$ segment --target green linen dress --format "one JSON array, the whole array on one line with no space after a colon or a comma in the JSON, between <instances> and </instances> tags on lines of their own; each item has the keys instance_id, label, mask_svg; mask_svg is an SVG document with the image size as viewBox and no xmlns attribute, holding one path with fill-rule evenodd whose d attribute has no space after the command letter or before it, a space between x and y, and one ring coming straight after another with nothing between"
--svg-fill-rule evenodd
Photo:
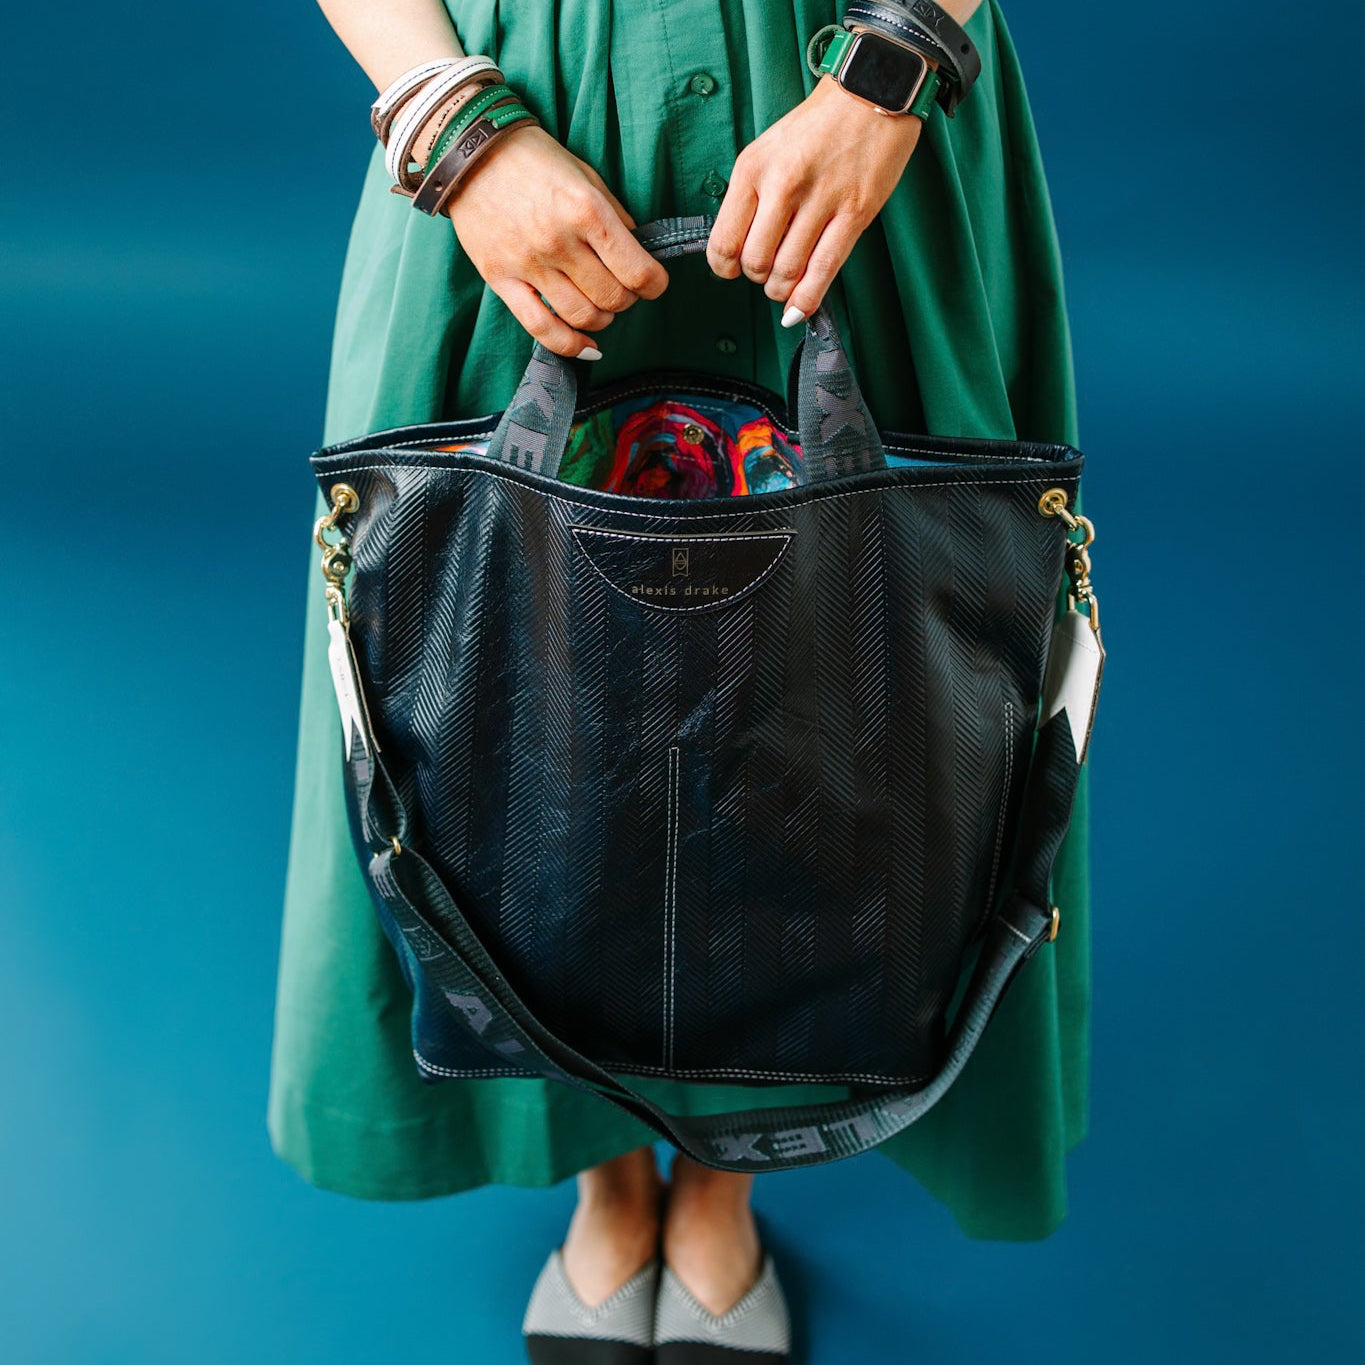
<instances>
[{"instance_id":1,"label":"green linen dress","mask_svg":"<svg viewBox=\"0 0 1365 1365\"><path fill-rule=\"evenodd\" d=\"M409 1044L409 994L374 913L345 820L339 723L326 662L325 612L314 548L300 525L300 556L307 541L305 659L268 1109L273 1149L314 1185L364 1198L399 1200L446 1195L488 1182L541 1187L655 1138L642 1124L599 1099L558 1083L518 1077L421 1082ZM876 422L885 430L1077 442L1071 349L1051 204L1019 64L997 1L985 0L967 24L984 69L953 122L935 110L893 195L863 235L828 296ZM493 56L550 133L599 172L638 222L716 210L738 150L803 99L814 83L803 58L807 37L842 11L837 0L446 0L464 50ZM928 1117L876 1149L940 1198L970 1237L1023 1240L1047 1236L1065 1216L1065 1154L1085 1133L1088 1098L1088 772L1084 771L1071 826L1053 875L1062 933L1024 969L961 1078ZM395 425L491 413L506 405L529 356L532 340L463 254L448 220L426 218L390 192L377 143L361 192L340 289L323 439L327 443ZM671 284L658 301L640 300L600 332L596 380L673 363L744 378L783 392L787 360L799 337L756 283L715 278L696 255L669 263ZM842 1085L747 1087L636 1078L638 1084L682 1113L842 1097Z\"/></svg>"}]
</instances>

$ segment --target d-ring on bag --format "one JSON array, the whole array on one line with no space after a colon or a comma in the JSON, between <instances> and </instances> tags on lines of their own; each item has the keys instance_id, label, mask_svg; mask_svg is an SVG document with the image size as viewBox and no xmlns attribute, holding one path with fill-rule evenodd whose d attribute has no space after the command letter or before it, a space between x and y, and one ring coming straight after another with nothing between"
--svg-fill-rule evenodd
<instances>
[{"instance_id":1,"label":"d-ring on bag","mask_svg":"<svg viewBox=\"0 0 1365 1365\"><path fill-rule=\"evenodd\" d=\"M351 832L382 924L413 990L413 1050L421 1077L534 1075L578 1086L621 1106L700 1162L725 1170L773 1170L841 1158L870 1148L926 1113L959 1074L1013 976L1058 927L1048 888L1088 737L1103 656L1088 574L1091 523L1071 513L1083 456L1066 445L877 432L829 313L816 310L791 360L786 396L696 370L647 371L580 393L589 362L566 360L538 344L508 409L489 417L402 427L329 446L309 459L331 510L319 520ZM848 1101L698 1116L668 1114L631 1083L637 1075L752 1084L828 1081L850 1086ZM702 252L712 219L704 216L651 222L633 231L658 258ZM1071 578L1066 612L1057 614L1064 572Z\"/></svg>"}]
</instances>

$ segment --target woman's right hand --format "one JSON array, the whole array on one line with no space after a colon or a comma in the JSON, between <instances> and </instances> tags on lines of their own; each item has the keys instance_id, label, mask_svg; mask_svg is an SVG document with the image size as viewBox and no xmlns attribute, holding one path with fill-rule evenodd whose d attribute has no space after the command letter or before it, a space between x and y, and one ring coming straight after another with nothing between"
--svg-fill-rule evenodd
<instances>
[{"instance_id":1,"label":"woman's right hand","mask_svg":"<svg viewBox=\"0 0 1365 1365\"><path fill-rule=\"evenodd\" d=\"M542 127L530 126L506 134L467 173L446 208L459 242L479 273L532 336L549 349L570 358L587 349L587 359L601 358L588 331L601 329L639 297L656 298L668 284L667 270L630 234L635 222L593 168L567 150Z\"/></svg>"}]
</instances>

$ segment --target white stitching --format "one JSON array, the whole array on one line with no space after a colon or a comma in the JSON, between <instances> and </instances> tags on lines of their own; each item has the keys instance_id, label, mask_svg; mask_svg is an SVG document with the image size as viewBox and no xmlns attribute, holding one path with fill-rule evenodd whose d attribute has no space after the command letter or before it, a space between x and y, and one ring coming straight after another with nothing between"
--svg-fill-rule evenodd
<instances>
[{"instance_id":1,"label":"white stitching","mask_svg":"<svg viewBox=\"0 0 1365 1365\"><path fill-rule=\"evenodd\" d=\"M896 1084L919 1084L928 1078L922 1076L891 1077L859 1073L817 1074L716 1067L704 1068L664 1068L645 1064L629 1065L613 1062L602 1069L623 1074L643 1074L663 1076L739 1076L800 1082L862 1082ZM454 1077L509 1076L541 1080L540 1074L528 1069L452 1069L430 1062L413 1048L413 1055L424 1068L438 1074Z\"/></svg>"},{"instance_id":2,"label":"white stitching","mask_svg":"<svg viewBox=\"0 0 1365 1365\"><path fill-rule=\"evenodd\" d=\"M421 1067L434 1073L452 1077L514 1076L537 1080L536 1074L527 1070L498 1068L489 1068L451 1069L431 1062L424 1057L414 1048L412 1054Z\"/></svg>"},{"instance_id":3,"label":"white stitching","mask_svg":"<svg viewBox=\"0 0 1365 1365\"><path fill-rule=\"evenodd\" d=\"M995 885L999 867L1005 816L1011 787L1014 740L1012 731L1013 719L1013 710L1012 701L1005 700L1005 740L1006 756L1004 782L997 822L997 830L987 897L987 907L993 907Z\"/></svg>"},{"instance_id":4,"label":"white stitching","mask_svg":"<svg viewBox=\"0 0 1365 1365\"><path fill-rule=\"evenodd\" d=\"M1026 943L1031 943L1032 941L1029 937L1012 924L1003 919L1001 921L1005 928L1017 936Z\"/></svg>"},{"instance_id":5,"label":"white stitching","mask_svg":"<svg viewBox=\"0 0 1365 1365\"><path fill-rule=\"evenodd\" d=\"M618 532L607 529L572 523L569 529L576 533L594 534L610 538L640 541L659 540L671 541L682 540L729 541L770 539L785 536L789 539L796 533L793 527L774 528L768 531L749 533L704 533L697 535L673 535L669 533L638 533Z\"/></svg>"},{"instance_id":6,"label":"white stitching","mask_svg":"<svg viewBox=\"0 0 1365 1365\"><path fill-rule=\"evenodd\" d=\"M917 489L953 487L979 488L989 486L1021 485L1046 482L1064 484L1075 481L1080 476L1062 476L1040 473L1029 477L988 480L969 479L907 484ZM540 496L574 507L613 516L653 520L666 519L667 511L635 512L578 501L544 489L535 489ZM737 512L760 514L762 509L752 510L752 502L769 494L755 494L742 498L729 499L727 509L697 514L680 519L689 522L698 522L713 518L733 518ZM878 487L812 495L807 501L813 503L842 498L874 495L884 491ZM325 477L366 472L392 472L396 465L349 466L327 471ZM472 467L467 471L514 483L521 482L497 470ZM687 506L696 500L678 499L646 499L661 503ZM563 482L544 476L534 476L548 482Z\"/></svg>"},{"instance_id":7,"label":"white stitching","mask_svg":"<svg viewBox=\"0 0 1365 1365\"><path fill-rule=\"evenodd\" d=\"M676 863L678 844L677 826L678 818L678 780L679 746L673 744L668 751L667 829L665 889L665 927L666 941L665 964L665 1017L664 1022L665 1066L673 1067L674 1053L673 1019L675 1004L674 974L676 962Z\"/></svg>"},{"instance_id":8,"label":"white stitching","mask_svg":"<svg viewBox=\"0 0 1365 1365\"><path fill-rule=\"evenodd\" d=\"M857 1081L893 1085L918 1084L930 1078L924 1076L889 1077L882 1075L857 1073L815 1074L784 1071L764 1071L739 1068L712 1067L704 1068L673 1068L666 1072L664 1068L640 1064L624 1064L613 1062L603 1069L624 1074L644 1074L681 1077L688 1076L708 1077L717 1075L750 1077L783 1081L830 1082Z\"/></svg>"},{"instance_id":9,"label":"white stitching","mask_svg":"<svg viewBox=\"0 0 1365 1365\"><path fill-rule=\"evenodd\" d=\"M781 548L770 563L758 576L737 592L692 606L674 606L654 600L647 596L638 596L628 593L604 573L584 546L578 545L590 566L613 590L635 604L675 613L682 614L713 610L741 600L749 595L771 575L789 547L792 536L787 535ZM626 533L599 532L606 535L619 534L621 538L638 539L646 537L634 537ZM577 532L586 528L571 526L577 544ZM661 539L678 539L683 537L660 536ZM709 539L714 537L689 537ZM758 536L750 538L766 538Z\"/></svg>"},{"instance_id":10,"label":"white stitching","mask_svg":"<svg viewBox=\"0 0 1365 1365\"><path fill-rule=\"evenodd\" d=\"M949 462L949 458L943 451L935 451L926 447L900 444L891 445L884 442L884 448L895 451L904 451L934 459L941 463ZM961 459L980 460L986 463L998 461L1020 463L1033 463L1042 461L1029 456L1021 455L997 454L975 456L960 451Z\"/></svg>"}]
</instances>

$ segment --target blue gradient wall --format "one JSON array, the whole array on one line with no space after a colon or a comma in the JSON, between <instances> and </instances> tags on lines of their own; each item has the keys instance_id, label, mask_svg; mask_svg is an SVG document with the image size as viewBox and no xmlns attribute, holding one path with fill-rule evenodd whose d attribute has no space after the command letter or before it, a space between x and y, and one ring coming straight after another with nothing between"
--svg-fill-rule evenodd
<instances>
[{"instance_id":1,"label":"blue gradient wall","mask_svg":"<svg viewBox=\"0 0 1365 1365\"><path fill-rule=\"evenodd\" d=\"M303 460L318 442L335 290L369 135L369 86L313 5L126 8L76 1L7 14L0 46L8 137L0 151L0 458L5 586L0 634L0 1332L6 1360L74 1365L372 1362L416 1356L513 1363L530 1278L565 1225L573 1192L491 1189L415 1206L366 1204L311 1190L269 1152L264 1106L291 787L312 485ZM1157 15L1129 7L1007 1L1052 182L1074 325L1087 486L1110 663L1095 746L1095 1085L1091 1136L1073 1157L1072 1213L1052 1240L1031 1246L967 1242L930 1198L876 1155L764 1184L758 1202L801 1303L813 1362L1318 1360L1361 1357L1362 1180L1360 819L1361 263L1360 88L1347 64L1365 39L1359 9L1339 1L1294 14L1328 56L1300 64L1282 5L1218 0ZM47 64L60 53L82 95L46 134Z\"/></svg>"}]
</instances>

